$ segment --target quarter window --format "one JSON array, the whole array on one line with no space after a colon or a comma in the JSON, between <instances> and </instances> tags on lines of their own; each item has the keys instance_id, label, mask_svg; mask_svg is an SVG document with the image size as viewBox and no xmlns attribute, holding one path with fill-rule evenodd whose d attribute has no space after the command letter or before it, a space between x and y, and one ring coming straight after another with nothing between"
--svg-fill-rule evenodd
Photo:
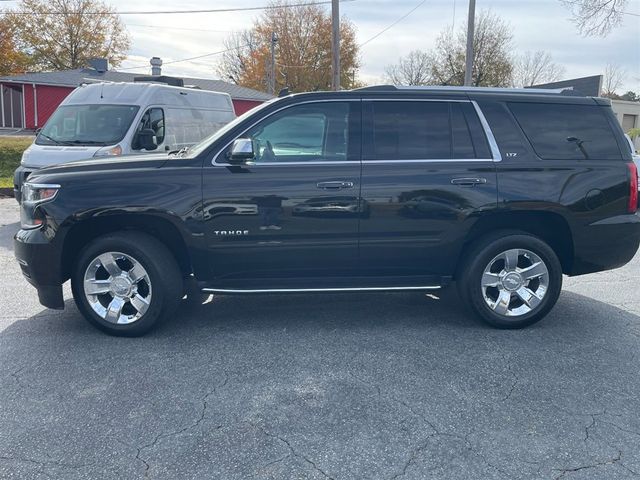
<instances>
[{"instance_id":1,"label":"quarter window","mask_svg":"<svg viewBox=\"0 0 640 480\"><path fill-rule=\"evenodd\" d=\"M592 105L551 104L529 103L510 103L509 107L538 156L543 159L560 159L573 160L596 159L621 159L620 150L611 127L600 106Z\"/></svg>"},{"instance_id":2,"label":"quarter window","mask_svg":"<svg viewBox=\"0 0 640 480\"><path fill-rule=\"evenodd\" d=\"M256 155L254 163L322 161L343 161L348 159L349 155L350 115L350 102L328 102L327 103L305 104L288 108L269 117L252 128L241 137L253 139Z\"/></svg>"}]
</instances>

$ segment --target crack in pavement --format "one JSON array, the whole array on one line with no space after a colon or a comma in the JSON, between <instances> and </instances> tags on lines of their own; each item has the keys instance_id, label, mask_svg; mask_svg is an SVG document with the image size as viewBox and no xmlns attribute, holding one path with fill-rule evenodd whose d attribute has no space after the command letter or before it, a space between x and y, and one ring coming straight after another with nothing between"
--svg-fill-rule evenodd
<instances>
[{"instance_id":1,"label":"crack in pavement","mask_svg":"<svg viewBox=\"0 0 640 480\"><path fill-rule=\"evenodd\" d=\"M622 452L623 451L619 450L617 455L610 459L601 462L597 462L593 464L580 466L572 468L552 469L552 470L561 472L558 476L556 476L554 480L558 480L562 478L567 474L583 470L614 464L620 461L622 457Z\"/></svg>"},{"instance_id":2,"label":"crack in pavement","mask_svg":"<svg viewBox=\"0 0 640 480\"><path fill-rule=\"evenodd\" d=\"M256 429L261 431L265 436L279 440L287 446L290 452L290 455L288 455L279 460L280 461L289 456L292 455L303 460L324 477L330 480L335 480L334 478L318 466L317 464L302 453L296 451L291 444L286 438L280 436L269 432L263 426L247 421L245 422ZM278 462L271 462L270 464L277 463ZM264 468L269 465L268 464L261 468Z\"/></svg>"},{"instance_id":3,"label":"crack in pavement","mask_svg":"<svg viewBox=\"0 0 640 480\"><path fill-rule=\"evenodd\" d=\"M53 466L75 470L93 465L97 462L77 464L63 462L62 460L36 460L31 458L15 456L0 455L0 460L11 461L15 461L32 464L39 467L39 472L49 478L53 478L44 470L48 467Z\"/></svg>"},{"instance_id":4,"label":"crack in pavement","mask_svg":"<svg viewBox=\"0 0 640 480\"><path fill-rule=\"evenodd\" d=\"M227 385L229 378L228 373L224 372L224 381L207 393L204 396L201 400L202 404L202 408L199 416L196 421L180 429L170 432L161 433L156 436L153 441L140 447L135 447L137 451L135 459L143 463L145 469L144 478L149 478L151 466L149 462L142 457L142 451L154 447L161 439L179 435L189 430L198 426L205 418L208 405L207 401L209 397ZM221 425L216 428L221 428Z\"/></svg>"},{"instance_id":5,"label":"crack in pavement","mask_svg":"<svg viewBox=\"0 0 640 480\"><path fill-rule=\"evenodd\" d=\"M433 422L426 418L422 413L418 412L408 403L402 399L389 394L383 394L379 385L368 382L356 375L351 370L347 370L349 375L361 383L376 391L380 399L390 400L403 406L408 409L411 413L419 418L434 431L424 438L420 444L412 450L408 458L405 462L400 472L393 475L389 480L396 480L405 475L410 466L416 461L418 454L426 448L431 440L441 437L450 437L460 440L465 443L467 450L477 456L487 465L508 478L512 477L499 467L490 462L485 455L476 450L468 439L470 433L464 436L440 431Z\"/></svg>"},{"instance_id":6,"label":"crack in pavement","mask_svg":"<svg viewBox=\"0 0 640 480\"><path fill-rule=\"evenodd\" d=\"M512 369L512 365L504 355L503 354L503 359L506 363L508 372L510 373L514 380L508 392L504 398L503 397L502 401L505 401L509 400L519 382L519 377Z\"/></svg>"},{"instance_id":7,"label":"crack in pavement","mask_svg":"<svg viewBox=\"0 0 640 480\"><path fill-rule=\"evenodd\" d=\"M12 377L20 387L23 389L31 385L23 383L19 376L24 372L28 370L34 369L40 366L44 362L44 357L42 357L34 363L30 365L24 365L9 374L9 377Z\"/></svg>"}]
</instances>

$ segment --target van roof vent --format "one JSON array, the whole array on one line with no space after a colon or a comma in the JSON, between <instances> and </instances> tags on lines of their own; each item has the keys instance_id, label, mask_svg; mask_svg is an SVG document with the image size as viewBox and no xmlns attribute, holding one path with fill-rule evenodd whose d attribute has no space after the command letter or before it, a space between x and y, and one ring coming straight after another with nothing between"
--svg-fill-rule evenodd
<instances>
[{"instance_id":1,"label":"van roof vent","mask_svg":"<svg viewBox=\"0 0 640 480\"><path fill-rule=\"evenodd\" d=\"M161 75L159 76L146 76L134 77L134 82L162 83L168 85L178 87L184 87L184 80L181 78Z\"/></svg>"}]
</instances>

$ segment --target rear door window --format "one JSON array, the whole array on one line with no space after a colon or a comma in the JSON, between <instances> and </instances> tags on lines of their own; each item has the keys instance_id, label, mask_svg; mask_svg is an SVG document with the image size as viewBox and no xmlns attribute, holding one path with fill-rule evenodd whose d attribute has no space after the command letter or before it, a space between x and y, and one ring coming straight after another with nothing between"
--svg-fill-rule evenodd
<instances>
[{"instance_id":1,"label":"rear door window","mask_svg":"<svg viewBox=\"0 0 640 480\"><path fill-rule=\"evenodd\" d=\"M485 133L472 103L468 102L433 101L373 101L369 102L365 115L365 120L368 124L364 146L366 159L371 160L413 160L492 159Z\"/></svg>"},{"instance_id":2,"label":"rear door window","mask_svg":"<svg viewBox=\"0 0 640 480\"><path fill-rule=\"evenodd\" d=\"M371 159L378 160L411 160L434 159L451 159L451 133L449 123L449 103L442 102L373 101L373 150Z\"/></svg>"},{"instance_id":3,"label":"rear door window","mask_svg":"<svg viewBox=\"0 0 640 480\"><path fill-rule=\"evenodd\" d=\"M612 129L600 106L592 105L551 104L537 103L508 103L509 107L532 146L538 156L543 159L586 160L591 159L621 159L621 153Z\"/></svg>"}]
</instances>

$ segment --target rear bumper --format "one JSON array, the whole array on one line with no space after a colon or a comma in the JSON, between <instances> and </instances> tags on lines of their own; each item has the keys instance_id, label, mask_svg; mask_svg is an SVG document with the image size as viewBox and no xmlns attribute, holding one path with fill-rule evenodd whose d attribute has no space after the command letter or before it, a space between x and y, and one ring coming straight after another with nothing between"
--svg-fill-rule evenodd
<instances>
[{"instance_id":1,"label":"rear bumper","mask_svg":"<svg viewBox=\"0 0 640 480\"><path fill-rule=\"evenodd\" d=\"M46 307L56 309L64 309L64 303L62 289L62 283L59 266L59 253L55 247L46 237L41 229L20 230L14 238L14 252L26 280L37 289L40 303Z\"/></svg>"},{"instance_id":2,"label":"rear bumper","mask_svg":"<svg viewBox=\"0 0 640 480\"><path fill-rule=\"evenodd\" d=\"M578 234L574 236L574 260L570 275L579 275L618 268L628 263L635 255L640 244L640 217L638 213L611 217L588 225Z\"/></svg>"}]
</instances>

